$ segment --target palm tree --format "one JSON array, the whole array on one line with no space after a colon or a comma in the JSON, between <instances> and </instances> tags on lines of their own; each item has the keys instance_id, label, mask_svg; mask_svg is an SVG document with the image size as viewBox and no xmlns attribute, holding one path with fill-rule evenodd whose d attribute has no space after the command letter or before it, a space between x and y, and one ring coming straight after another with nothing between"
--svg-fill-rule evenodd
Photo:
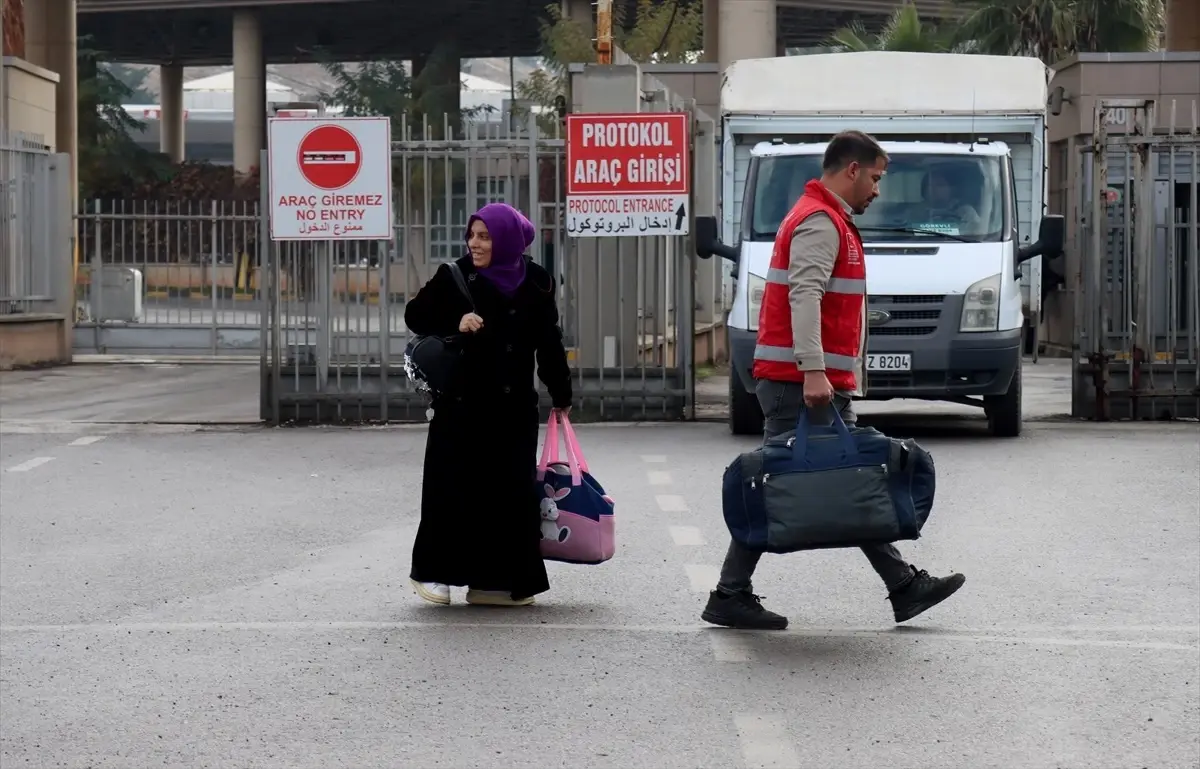
<instances>
[{"instance_id":1,"label":"palm tree","mask_svg":"<svg viewBox=\"0 0 1200 769\"><path fill-rule=\"evenodd\" d=\"M909 1L893 12L883 29L877 34L869 34L860 21L839 30L831 37L829 45L836 50L845 52L866 51L950 52L954 46L952 36L934 24L923 22L916 6Z\"/></svg>"},{"instance_id":2,"label":"palm tree","mask_svg":"<svg viewBox=\"0 0 1200 769\"><path fill-rule=\"evenodd\" d=\"M1158 46L1163 23L1163 0L955 0L965 13L957 29L956 41L970 51L987 54L1036 56L1049 65L1078 52L1125 52L1155 50Z\"/></svg>"}]
</instances>

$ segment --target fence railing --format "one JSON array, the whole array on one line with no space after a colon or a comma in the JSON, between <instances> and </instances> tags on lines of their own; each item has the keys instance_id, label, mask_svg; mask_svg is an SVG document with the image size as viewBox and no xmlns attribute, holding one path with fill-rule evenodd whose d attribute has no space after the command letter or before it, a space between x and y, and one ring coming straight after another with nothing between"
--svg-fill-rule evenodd
<instances>
[{"instance_id":1,"label":"fence railing","mask_svg":"<svg viewBox=\"0 0 1200 769\"><path fill-rule=\"evenodd\" d=\"M1200 158L1200 101L1161 104L1140 100L1105 100L1097 105L1094 145L1084 148L1086 162L1081 164L1080 207L1084 224L1080 271L1070 279L1076 284L1074 415L1097 420L1200 418ZM1108 112L1124 108L1134 117L1128 134L1110 133Z\"/></svg>"},{"instance_id":2,"label":"fence railing","mask_svg":"<svg viewBox=\"0 0 1200 769\"><path fill-rule=\"evenodd\" d=\"M53 264L56 208L52 161L54 156L32 137L0 134L0 314L23 314L53 311L56 302Z\"/></svg>"}]
</instances>

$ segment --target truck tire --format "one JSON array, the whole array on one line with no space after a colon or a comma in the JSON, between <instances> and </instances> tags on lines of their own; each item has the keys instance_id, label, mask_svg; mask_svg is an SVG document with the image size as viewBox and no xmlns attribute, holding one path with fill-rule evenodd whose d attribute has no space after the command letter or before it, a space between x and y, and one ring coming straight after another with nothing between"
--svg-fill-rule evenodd
<instances>
[{"instance_id":1,"label":"truck tire","mask_svg":"<svg viewBox=\"0 0 1200 769\"><path fill-rule=\"evenodd\" d=\"M989 431L995 437L1019 437L1022 430L1022 364L1020 358L1007 392L1002 395L985 397L984 409L988 420Z\"/></svg>"},{"instance_id":2,"label":"truck tire","mask_svg":"<svg viewBox=\"0 0 1200 769\"><path fill-rule=\"evenodd\" d=\"M729 378L729 424L732 435L762 435L764 426L764 418L756 395L747 391L742 387L740 378L736 371L731 371Z\"/></svg>"}]
</instances>

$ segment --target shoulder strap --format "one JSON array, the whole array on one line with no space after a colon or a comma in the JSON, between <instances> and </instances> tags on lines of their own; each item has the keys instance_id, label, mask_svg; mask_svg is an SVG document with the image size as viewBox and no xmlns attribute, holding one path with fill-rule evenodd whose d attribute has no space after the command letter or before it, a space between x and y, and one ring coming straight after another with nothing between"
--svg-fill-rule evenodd
<instances>
[{"instance_id":1,"label":"shoulder strap","mask_svg":"<svg viewBox=\"0 0 1200 769\"><path fill-rule=\"evenodd\" d=\"M451 260L448 265L453 278L460 291L468 300L473 311L475 308L473 299L465 280L462 272L458 264Z\"/></svg>"}]
</instances>

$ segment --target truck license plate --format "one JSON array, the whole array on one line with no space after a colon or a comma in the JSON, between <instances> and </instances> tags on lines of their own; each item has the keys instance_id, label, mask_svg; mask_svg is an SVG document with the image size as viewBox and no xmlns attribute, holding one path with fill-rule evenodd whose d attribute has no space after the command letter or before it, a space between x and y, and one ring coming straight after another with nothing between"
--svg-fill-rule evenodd
<instances>
[{"instance_id":1,"label":"truck license plate","mask_svg":"<svg viewBox=\"0 0 1200 769\"><path fill-rule=\"evenodd\" d=\"M911 358L910 354L867 354L867 365L868 371L896 372L907 372L911 370Z\"/></svg>"}]
</instances>

